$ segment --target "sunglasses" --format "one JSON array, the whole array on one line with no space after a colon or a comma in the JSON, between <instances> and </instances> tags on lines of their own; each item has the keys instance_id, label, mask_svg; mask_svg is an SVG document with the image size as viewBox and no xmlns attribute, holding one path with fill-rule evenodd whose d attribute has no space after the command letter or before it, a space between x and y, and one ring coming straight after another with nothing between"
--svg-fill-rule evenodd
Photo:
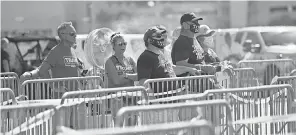
<instances>
[{"instance_id":1,"label":"sunglasses","mask_svg":"<svg viewBox=\"0 0 296 135\"><path fill-rule=\"evenodd\" d=\"M71 33L61 33L64 34L69 34L71 36L75 36L77 34L73 32L69 32Z\"/></svg>"},{"instance_id":2,"label":"sunglasses","mask_svg":"<svg viewBox=\"0 0 296 135\"><path fill-rule=\"evenodd\" d=\"M122 43L118 43L117 45L122 46L126 46L127 44L127 42L120 42Z\"/></svg>"},{"instance_id":3,"label":"sunglasses","mask_svg":"<svg viewBox=\"0 0 296 135\"><path fill-rule=\"evenodd\" d=\"M156 34L152 36L152 38L161 39L166 39L167 38L167 34L165 33L159 33L161 34Z\"/></svg>"}]
</instances>

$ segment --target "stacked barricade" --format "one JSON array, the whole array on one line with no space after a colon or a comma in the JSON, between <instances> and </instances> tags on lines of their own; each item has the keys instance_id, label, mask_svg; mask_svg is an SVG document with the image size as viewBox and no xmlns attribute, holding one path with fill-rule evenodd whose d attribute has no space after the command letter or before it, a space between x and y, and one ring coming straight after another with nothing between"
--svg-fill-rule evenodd
<instances>
[{"instance_id":1,"label":"stacked barricade","mask_svg":"<svg viewBox=\"0 0 296 135\"><path fill-rule=\"evenodd\" d=\"M28 80L26 81L22 84L18 93L28 96L29 100L48 99L60 99L65 92L70 91L77 91L82 90L97 89L101 88L102 85L103 87L103 80L98 76L90 76L86 77L76 77L64 78L44 79Z\"/></svg>"},{"instance_id":2,"label":"stacked barricade","mask_svg":"<svg viewBox=\"0 0 296 135\"><path fill-rule=\"evenodd\" d=\"M100 128L115 127L113 122L115 119L116 113L121 107L128 106L136 106L138 101L143 101L141 100L147 101L148 97L146 91L144 87L136 86L138 87L131 87L113 88L94 90L77 91L67 92L62 96L61 103L63 105L69 103L79 103L74 106L70 106L61 111L61 115L60 119L62 124L67 127L71 127L75 129L81 129ZM134 121L135 117L132 118Z\"/></svg>"},{"instance_id":3,"label":"stacked barricade","mask_svg":"<svg viewBox=\"0 0 296 135\"><path fill-rule=\"evenodd\" d=\"M44 135L51 134L55 134L56 132L55 130L57 125L56 120L57 117L53 117L56 111L56 106L58 105L54 105L51 103L44 103L40 104L36 103L37 104L24 105L20 105L2 106L1 109L1 133L5 135L28 134Z\"/></svg>"},{"instance_id":4,"label":"stacked barricade","mask_svg":"<svg viewBox=\"0 0 296 135\"><path fill-rule=\"evenodd\" d=\"M243 88L238 88L214 90L208 90L201 94L195 94L179 96L163 98L161 99L151 100L147 103L152 104L156 104L160 102L169 102L191 100L199 101L202 100L225 99L229 101L232 109L233 119L234 121L243 119L263 116L286 115L295 112L295 98L293 93L295 92L291 85L285 84L281 85L277 85L263 86ZM250 128L240 127L235 126L237 132L244 132L248 134L250 132L256 133L258 130L264 128L257 125L249 125ZM289 126L285 128L291 129L295 127Z\"/></svg>"},{"instance_id":5,"label":"stacked barricade","mask_svg":"<svg viewBox=\"0 0 296 135\"><path fill-rule=\"evenodd\" d=\"M213 126L217 127L217 132L224 134L233 134L234 128L233 130L232 123L231 110L228 102L224 100L213 100L211 101L187 102L182 103L166 104L159 105L137 106L123 107L118 111L117 116L116 126L119 127L126 126L123 121L127 121L128 116L135 115L139 115L137 126L142 126L155 124L166 123L178 122L183 121L188 121L204 119L212 122ZM169 133L174 134L174 131Z\"/></svg>"},{"instance_id":6,"label":"stacked barricade","mask_svg":"<svg viewBox=\"0 0 296 135\"><path fill-rule=\"evenodd\" d=\"M235 121L235 122L232 124L237 125L248 127L248 125L257 124L261 126L264 125L274 125L274 129L273 127L272 130L260 130L260 133L256 133L259 134L264 134L283 135L295 135L296 133L296 113L291 114L279 116L266 116L254 118L247 119ZM284 126L288 126L292 127L287 130Z\"/></svg>"},{"instance_id":7,"label":"stacked barricade","mask_svg":"<svg viewBox=\"0 0 296 135\"><path fill-rule=\"evenodd\" d=\"M58 135L74 135L72 134L79 135L129 135L133 134L140 135L154 135L159 134L164 135L170 132L174 132L178 133L175 135L215 135L215 132L211 123L207 121L203 120L196 120L198 121L182 122L178 122L150 125L138 127L116 128L101 129L83 130L77 131L69 129L62 127Z\"/></svg>"},{"instance_id":8,"label":"stacked barricade","mask_svg":"<svg viewBox=\"0 0 296 135\"><path fill-rule=\"evenodd\" d=\"M5 72L0 74L1 76L1 88L11 88L11 91L12 89L15 95L16 95L20 94L18 93L19 87L19 78L17 74L13 72Z\"/></svg>"},{"instance_id":9,"label":"stacked barricade","mask_svg":"<svg viewBox=\"0 0 296 135\"><path fill-rule=\"evenodd\" d=\"M15 104L13 105L17 104L17 103L14 92L9 88L2 88L0 89L1 95L1 103L0 105L2 106L6 105Z\"/></svg>"},{"instance_id":10,"label":"stacked barricade","mask_svg":"<svg viewBox=\"0 0 296 135\"><path fill-rule=\"evenodd\" d=\"M234 76L231 77L230 88L236 88L249 87L258 86L259 84L257 77L256 79L256 74L254 69L252 68L236 68L238 69L234 69Z\"/></svg>"},{"instance_id":11,"label":"stacked barricade","mask_svg":"<svg viewBox=\"0 0 296 135\"><path fill-rule=\"evenodd\" d=\"M202 93L206 90L209 89L213 89L216 87L215 84L215 76L213 75L206 75L204 76L195 76L183 77L169 78L149 79L144 82L144 86L149 90L148 93L150 99L151 99L174 96L179 95L183 95L197 93Z\"/></svg>"},{"instance_id":12,"label":"stacked barricade","mask_svg":"<svg viewBox=\"0 0 296 135\"><path fill-rule=\"evenodd\" d=\"M294 68L295 70L296 68L295 61L291 59L272 59L268 60L245 60L241 61L238 63L238 67L242 68L246 67L249 68L253 68L256 72L256 78L257 76L261 85L269 85L273 77L277 75L278 76L288 76Z\"/></svg>"}]
</instances>

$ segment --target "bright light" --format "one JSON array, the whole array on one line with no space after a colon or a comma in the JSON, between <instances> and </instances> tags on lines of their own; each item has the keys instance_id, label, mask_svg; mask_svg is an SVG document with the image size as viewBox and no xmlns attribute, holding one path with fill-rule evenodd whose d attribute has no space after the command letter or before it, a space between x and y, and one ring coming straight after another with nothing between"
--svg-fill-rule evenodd
<instances>
[{"instance_id":1,"label":"bright light","mask_svg":"<svg viewBox=\"0 0 296 135\"><path fill-rule=\"evenodd\" d=\"M147 3L149 7L154 7L155 6L155 2L154 1L150 1Z\"/></svg>"}]
</instances>

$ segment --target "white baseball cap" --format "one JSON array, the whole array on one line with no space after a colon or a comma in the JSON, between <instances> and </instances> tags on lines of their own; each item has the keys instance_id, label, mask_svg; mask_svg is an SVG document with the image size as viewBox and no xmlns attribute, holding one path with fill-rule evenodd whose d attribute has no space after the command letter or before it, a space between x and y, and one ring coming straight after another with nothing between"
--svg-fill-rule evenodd
<instances>
[{"instance_id":1,"label":"white baseball cap","mask_svg":"<svg viewBox=\"0 0 296 135\"><path fill-rule=\"evenodd\" d=\"M209 26L205 25L200 25L199 30L199 32L195 35L198 36L207 36L205 37L213 36L215 32L215 31L210 29Z\"/></svg>"}]
</instances>

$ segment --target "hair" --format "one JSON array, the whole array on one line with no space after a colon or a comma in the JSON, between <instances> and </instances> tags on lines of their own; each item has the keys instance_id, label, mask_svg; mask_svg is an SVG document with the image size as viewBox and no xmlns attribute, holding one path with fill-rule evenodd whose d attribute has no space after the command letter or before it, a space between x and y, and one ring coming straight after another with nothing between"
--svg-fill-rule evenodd
<instances>
[{"instance_id":1,"label":"hair","mask_svg":"<svg viewBox=\"0 0 296 135\"><path fill-rule=\"evenodd\" d=\"M58 26L57 29L57 33L60 38L61 38L60 32L65 29L69 26L72 26L72 22L64 22Z\"/></svg>"},{"instance_id":2,"label":"hair","mask_svg":"<svg viewBox=\"0 0 296 135\"><path fill-rule=\"evenodd\" d=\"M115 40L118 38L123 38L123 35L119 32L115 32L117 33L112 34L110 38L110 42L114 47L115 43Z\"/></svg>"}]
</instances>

